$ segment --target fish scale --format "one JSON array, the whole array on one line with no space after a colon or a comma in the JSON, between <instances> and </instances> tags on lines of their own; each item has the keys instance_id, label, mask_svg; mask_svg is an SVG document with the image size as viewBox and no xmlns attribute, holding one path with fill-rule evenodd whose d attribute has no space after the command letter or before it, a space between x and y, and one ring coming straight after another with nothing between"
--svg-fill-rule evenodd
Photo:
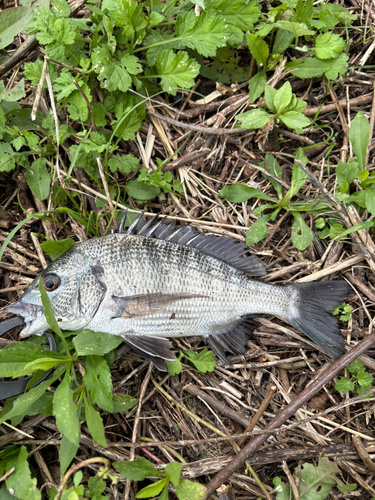
<instances>
[{"instance_id":1,"label":"fish scale","mask_svg":"<svg viewBox=\"0 0 375 500\"><path fill-rule=\"evenodd\" d=\"M340 281L289 284L285 286L274 285L260 281L266 269L243 243L221 236L206 236L193 228L184 226L177 229L156 218L147 222L142 221L142 213L126 232L123 228L124 216L116 233L78 243L44 270L40 277L60 326L64 330L78 331L83 328L119 335L139 354L152 362L161 370L167 369L164 360L174 360L173 346L167 338L198 335L204 338L222 361L228 363L225 353L245 353L248 338L255 326L254 315L269 314L281 317L299 329L328 354L337 357L345 353L345 343L335 319L330 313L348 295L350 288L346 282ZM20 336L40 335L50 328L44 317L37 277L15 304L9 307L9 311L23 316L26 325Z\"/></svg>"}]
</instances>

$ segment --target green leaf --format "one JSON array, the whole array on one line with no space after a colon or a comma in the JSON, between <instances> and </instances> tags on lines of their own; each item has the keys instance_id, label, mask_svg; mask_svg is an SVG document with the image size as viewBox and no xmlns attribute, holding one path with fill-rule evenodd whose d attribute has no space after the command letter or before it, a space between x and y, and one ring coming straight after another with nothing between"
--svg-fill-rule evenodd
<instances>
[{"instance_id":1,"label":"green leaf","mask_svg":"<svg viewBox=\"0 0 375 500\"><path fill-rule=\"evenodd\" d=\"M269 49L267 43L261 38L253 34L246 33L246 40L251 54L257 62L263 65L264 69L266 68L269 55Z\"/></svg>"},{"instance_id":2,"label":"green leaf","mask_svg":"<svg viewBox=\"0 0 375 500\"><path fill-rule=\"evenodd\" d=\"M184 355L188 358L201 373L211 372L215 369L217 361L212 352L207 349L205 349L198 353L191 351L184 351Z\"/></svg>"},{"instance_id":3,"label":"green leaf","mask_svg":"<svg viewBox=\"0 0 375 500\"><path fill-rule=\"evenodd\" d=\"M63 355L59 358L53 357L44 357L40 359L37 359L26 364L24 368L27 373L33 373L39 371L46 371L59 365L69 363L70 359Z\"/></svg>"},{"instance_id":4,"label":"green leaf","mask_svg":"<svg viewBox=\"0 0 375 500\"><path fill-rule=\"evenodd\" d=\"M20 415L25 415L29 407L35 403L45 392L50 385L61 375L56 373L55 376L50 379L43 382L37 386L31 389L26 393L17 397L18 398L14 401L12 409L4 414L4 411L0 412L0 425L6 420L11 419Z\"/></svg>"},{"instance_id":5,"label":"green leaf","mask_svg":"<svg viewBox=\"0 0 375 500\"><path fill-rule=\"evenodd\" d=\"M291 229L291 236L293 244L298 250L302 251L306 249L313 242L314 236L313 232L305 223L301 214L297 212L293 212L294 219L295 219Z\"/></svg>"},{"instance_id":6,"label":"green leaf","mask_svg":"<svg viewBox=\"0 0 375 500\"><path fill-rule=\"evenodd\" d=\"M14 471L10 476L6 478L5 483L8 491L12 491L11 498L15 498L33 500L41 500L41 494L37 487L37 479L32 477L29 465L27 461L28 456L28 452L25 446L21 446L18 455L17 459L14 463Z\"/></svg>"},{"instance_id":7,"label":"green leaf","mask_svg":"<svg viewBox=\"0 0 375 500\"><path fill-rule=\"evenodd\" d=\"M262 94L265 89L267 78L265 70L258 73L257 73L250 79L249 84L249 99L250 103L254 103L256 99L258 99Z\"/></svg>"},{"instance_id":8,"label":"green leaf","mask_svg":"<svg viewBox=\"0 0 375 500\"><path fill-rule=\"evenodd\" d=\"M326 62L324 62L318 59L313 57L307 58L300 58L286 64L285 67L286 70L292 70L291 73L294 76L304 79L308 79L322 76L326 71L330 70L330 65Z\"/></svg>"},{"instance_id":9,"label":"green leaf","mask_svg":"<svg viewBox=\"0 0 375 500\"><path fill-rule=\"evenodd\" d=\"M148 201L160 195L161 189L157 187L143 183L139 182L136 180L132 180L126 183L126 190L129 196L137 200L142 201Z\"/></svg>"},{"instance_id":10,"label":"green leaf","mask_svg":"<svg viewBox=\"0 0 375 500\"><path fill-rule=\"evenodd\" d=\"M93 106L93 113L95 125L98 127L105 127L107 124L106 113L106 109L104 105L99 102L94 105Z\"/></svg>"},{"instance_id":11,"label":"green leaf","mask_svg":"<svg viewBox=\"0 0 375 500\"><path fill-rule=\"evenodd\" d=\"M148 498L157 496L169 482L169 478L165 478L160 480L145 487L136 494L136 498Z\"/></svg>"},{"instance_id":12,"label":"green leaf","mask_svg":"<svg viewBox=\"0 0 375 500\"><path fill-rule=\"evenodd\" d=\"M138 400L135 398L130 397L132 396L121 394L113 394L113 413L118 413L130 410L131 409L138 403Z\"/></svg>"},{"instance_id":13,"label":"green leaf","mask_svg":"<svg viewBox=\"0 0 375 500\"><path fill-rule=\"evenodd\" d=\"M261 191L243 184L233 184L225 187L219 191L218 196L224 198L230 202L235 203L240 203L248 200L252 198L256 198L274 202L276 200Z\"/></svg>"},{"instance_id":14,"label":"green leaf","mask_svg":"<svg viewBox=\"0 0 375 500\"><path fill-rule=\"evenodd\" d=\"M291 183L291 187L285 198L290 199L297 194L307 181L306 175L302 169L295 163L294 163ZM299 148L296 155L296 159L301 161L305 166L308 161L301 148Z\"/></svg>"},{"instance_id":15,"label":"green leaf","mask_svg":"<svg viewBox=\"0 0 375 500\"><path fill-rule=\"evenodd\" d=\"M282 29L278 29L273 46L272 53L273 54L281 54L289 47L292 42L294 38L294 34L288 31Z\"/></svg>"},{"instance_id":16,"label":"green leaf","mask_svg":"<svg viewBox=\"0 0 375 500\"><path fill-rule=\"evenodd\" d=\"M26 342L24 343L17 343L8 345L0 350L0 377L19 377L27 375L33 372L25 371L26 364L30 362L44 357L41 346L36 346Z\"/></svg>"},{"instance_id":17,"label":"green leaf","mask_svg":"<svg viewBox=\"0 0 375 500\"><path fill-rule=\"evenodd\" d=\"M310 119L301 113L296 111L288 111L281 114L279 118L287 127L295 130L298 132L302 132L303 128L308 127L311 123Z\"/></svg>"},{"instance_id":18,"label":"green leaf","mask_svg":"<svg viewBox=\"0 0 375 500\"><path fill-rule=\"evenodd\" d=\"M89 403L86 397L84 397L84 401L85 417L88 428L91 435L96 442L100 445L106 448L108 447L107 440L106 442L103 422L99 414Z\"/></svg>"},{"instance_id":19,"label":"green leaf","mask_svg":"<svg viewBox=\"0 0 375 500\"><path fill-rule=\"evenodd\" d=\"M178 88L188 89L194 85L194 79L199 73L200 65L193 59L189 59L188 53L180 51L176 54L170 49L161 53L157 58L156 65L158 76L161 80L161 85L162 89L172 95L176 95Z\"/></svg>"},{"instance_id":20,"label":"green leaf","mask_svg":"<svg viewBox=\"0 0 375 500\"><path fill-rule=\"evenodd\" d=\"M291 497L290 492L290 488L289 484L286 484L281 481L280 477L276 477L272 479L275 490L276 494L277 492L276 499L277 500L290 500Z\"/></svg>"},{"instance_id":21,"label":"green leaf","mask_svg":"<svg viewBox=\"0 0 375 500\"><path fill-rule=\"evenodd\" d=\"M121 58L120 62L122 66L124 66L126 69L131 75L135 75L142 72L142 67L140 63L138 58L136 56L128 54L124 54Z\"/></svg>"},{"instance_id":22,"label":"green leaf","mask_svg":"<svg viewBox=\"0 0 375 500\"><path fill-rule=\"evenodd\" d=\"M375 214L375 188L366 188L365 193L366 208L370 213L370 214L374 216Z\"/></svg>"},{"instance_id":23,"label":"green leaf","mask_svg":"<svg viewBox=\"0 0 375 500\"><path fill-rule=\"evenodd\" d=\"M236 120L241 121L243 128L253 129L257 129L261 128L266 125L273 116L269 114L266 110L262 108L257 108L259 109L254 109L240 114L236 116Z\"/></svg>"},{"instance_id":24,"label":"green leaf","mask_svg":"<svg viewBox=\"0 0 375 500\"><path fill-rule=\"evenodd\" d=\"M17 7L13 8L10 8L0 11L0 49L4 48L13 42L14 37L25 29L30 22L33 17L33 9L28 7Z\"/></svg>"},{"instance_id":25,"label":"green leaf","mask_svg":"<svg viewBox=\"0 0 375 500\"><path fill-rule=\"evenodd\" d=\"M44 310L43 312L47 322L51 327L54 332L62 339L64 338L60 328L55 318L49 298L46 291L43 286L41 279L39 277L39 282L38 287L41 297L42 303Z\"/></svg>"},{"instance_id":26,"label":"green leaf","mask_svg":"<svg viewBox=\"0 0 375 500\"><path fill-rule=\"evenodd\" d=\"M205 486L197 482L193 482L185 479L181 479L179 483L176 487L176 492L178 500L204 500L206 497L206 490Z\"/></svg>"},{"instance_id":27,"label":"green leaf","mask_svg":"<svg viewBox=\"0 0 375 500\"><path fill-rule=\"evenodd\" d=\"M149 23L151 27L154 27L160 24L165 18L163 15L155 11L152 11L150 14L149 19Z\"/></svg>"},{"instance_id":28,"label":"green leaf","mask_svg":"<svg viewBox=\"0 0 375 500\"><path fill-rule=\"evenodd\" d=\"M57 241L48 240L40 244L42 249L52 260L56 260L57 258L68 250L76 245L76 242L70 238L68 238Z\"/></svg>"},{"instance_id":29,"label":"green leaf","mask_svg":"<svg viewBox=\"0 0 375 500\"><path fill-rule=\"evenodd\" d=\"M90 393L93 400L101 409L113 413L113 407L112 394L113 390L110 370L105 360L99 356L85 356L85 362L86 372L83 378L84 383L87 389Z\"/></svg>"},{"instance_id":30,"label":"green leaf","mask_svg":"<svg viewBox=\"0 0 375 500\"><path fill-rule=\"evenodd\" d=\"M9 90L4 90L0 92L0 101L14 102L19 100L25 97L25 86L24 84L25 80L23 79L20 81L13 87Z\"/></svg>"},{"instance_id":31,"label":"green leaf","mask_svg":"<svg viewBox=\"0 0 375 500\"><path fill-rule=\"evenodd\" d=\"M296 14L298 21L304 23L308 24L311 22L313 13L313 0L299 0L296 7Z\"/></svg>"},{"instance_id":32,"label":"green leaf","mask_svg":"<svg viewBox=\"0 0 375 500\"><path fill-rule=\"evenodd\" d=\"M265 101L268 108L274 113L276 113L276 107L274 103L274 100L277 90L272 87L268 86L266 86L265 89Z\"/></svg>"},{"instance_id":33,"label":"green leaf","mask_svg":"<svg viewBox=\"0 0 375 500\"><path fill-rule=\"evenodd\" d=\"M109 160L108 165L112 173L117 170L126 175L132 172L136 172L140 167L139 163L139 159L129 153L128 155L119 156L119 155L114 156Z\"/></svg>"},{"instance_id":34,"label":"green leaf","mask_svg":"<svg viewBox=\"0 0 375 500\"><path fill-rule=\"evenodd\" d=\"M176 462L174 463L170 463L166 466L165 471L165 473L174 486L177 487L180 481L180 477L182 469L182 464L180 463Z\"/></svg>"},{"instance_id":35,"label":"green leaf","mask_svg":"<svg viewBox=\"0 0 375 500\"><path fill-rule=\"evenodd\" d=\"M165 361L166 364L168 369L169 374L172 376L176 375L181 373L182 369L182 365L179 359L177 359L173 361Z\"/></svg>"},{"instance_id":36,"label":"green leaf","mask_svg":"<svg viewBox=\"0 0 375 500\"><path fill-rule=\"evenodd\" d=\"M292 97L292 91L290 83L287 80L281 88L277 90L274 96L273 101L276 111L278 114L283 111L282 110L288 106L291 101Z\"/></svg>"},{"instance_id":37,"label":"green leaf","mask_svg":"<svg viewBox=\"0 0 375 500\"><path fill-rule=\"evenodd\" d=\"M364 372L356 375L357 380L359 385L362 387L368 387L372 385L374 379L369 373L365 372Z\"/></svg>"},{"instance_id":38,"label":"green leaf","mask_svg":"<svg viewBox=\"0 0 375 500\"><path fill-rule=\"evenodd\" d=\"M211 8L218 13L220 18L233 27L236 27L244 33L248 30L252 30L253 26L259 19L261 12L258 0L252 0L244 2L243 0L233 0L229 3L228 0L213 0L211 4Z\"/></svg>"},{"instance_id":39,"label":"green leaf","mask_svg":"<svg viewBox=\"0 0 375 500\"><path fill-rule=\"evenodd\" d=\"M347 370L348 372L353 374L362 373L365 371L365 367L363 361L358 358L355 360L347 366Z\"/></svg>"},{"instance_id":40,"label":"green leaf","mask_svg":"<svg viewBox=\"0 0 375 500\"><path fill-rule=\"evenodd\" d=\"M117 347L122 343L123 339L119 336L101 332L95 332L88 330L83 330L73 338L74 345L79 356L94 355L101 356L111 351Z\"/></svg>"},{"instance_id":41,"label":"green leaf","mask_svg":"<svg viewBox=\"0 0 375 500\"><path fill-rule=\"evenodd\" d=\"M345 46L345 42L339 35L328 32L318 35L315 39L315 52L316 56L320 59L327 59L334 58L344 50Z\"/></svg>"},{"instance_id":42,"label":"green leaf","mask_svg":"<svg viewBox=\"0 0 375 500\"><path fill-rule=\"evenodd\" d=\"M327 79L332 81L337 79L339 74L345 76L348 69L348 62L349 57L346 53L342 53L334 59L325 59L325 63L329 64L329 69L323 73Z\"/></svg>"},{"instance_id":43,"label":"green leaf","mask_svg":"<svg viewBox=\"0 0 375 500\"><path fill-rule=\"evenodd\" d=\"M281 20L275 23L276 26L292 33L293 33L295 39L301 36L315 35L315 31L310 30L306 24L304 23L287 21L285 20Z\"/></svg>"},{"instance_id":44,"label":"green leaf","mask_svg":"<svg viewBox=\"0 0 375 500\"><path fill-rule=\"evenodd\" d=\"M63 474L67 469L74 458L76 457L79 446L79 443L74 443L70 441L64 436L63 436L60 442L59 456L61 473Z\"/></svg>"},{"instance_id":45,"label":"green leaf","mask_svg":"<svg viewBox=\"0 0 375 500\"><path fill-rule=\"evenodd\" d=\"M349 379L346 377L342 377L336 382L335 387L335 389L339 392L343 393L344 394L348 393L349 391L353 391L355 387L354 383Z\"/></svg>"},{"instance_id":46,"label":"green leaf","mask_svg":"<svg viewBox=\"0 0 375 500\"><path fill-rule=\"evenodd\" d=\"M66 373L63 380L56 389L53 401L53 413L56 419L56 425L59 430L69 442L77 446L79 445L80 433L80 426L76 409L73 398L73 393L70 387L71 381L70 374Z\"/></svg>"},{"instance_id":47,"label":"green leaf","mask_svg":"<svg viewBox=\"0 0 375 500\"><path fill-rule=\"evenodd\" d=\"M271 214L266 214L254 222L250 227L246 235L246 245L251 246L257 243L265 238L269 234L266 222L271 218Z\"/></svg>"},{"instance_id":48,"label":"green leaf","mask_svg":"<svg viewBox=\"0 0 375 500\"><path fill-rule=\"evenodd\" d=\"M365 164L366 154L369 139L370 129L369 123L367 119L362 112L356 113L356 115L350 126L349 133L349 138L355 155L359 165L359 170L364 170L366 166Z\"/></svg>"},{"instance_id":49,"label":"green leaf","mask_svg":"<svg viewBox=\"0 0 375 500\"><path fill-rule=\"evenodd\" d=\"M148 477L165 477L165 474L158 471L149 461L144 458L140 458L134 461L122 462L115 462L112 464L115 470L120 474L127 479L135 481L142 481Z\"/></svg>"},{"instance_id":50,"label":"green leaf","mask_svg":"<svg viewBox=\"0 0 375 500\"><path fill-rule=\"evenodd\" d=\"M30 167L27 171L25 177L28 185L33 193L38 199L42 201L48 198L50 191L51 177L49 172L46 167L46 161L44 158L40 157L33 162Z\"/></svg>"},{"instance_id":51,"label":"green leaf","mask_svg":"<svg viewBox=\"0 0 375 500\"><path fill-rule=\"evenodd\" d=\"M349 158L348 163L344 163L340 160L338 163L335 171L337 180L339 185L339 188L342 193L347 193L349 189L349 185L358 177L359 169L357 161L353 158Z\"/></svg>"},{"instance_id":52,"label":"green leaf","mask_svg":"<svg viewBox=\"0 0 375 500\"><path fill-rule=\"evenodd\" d=\"M268 176L263 172L261 172L262 176L271 183L275 190L280 200L282 199L282 185L278 182L274 178L282 180L282 169L274 156L270 153L266 153L265 157L265 161L260 164L260 166L270 173L273 177Z\"/></svg>"}]
</instances>

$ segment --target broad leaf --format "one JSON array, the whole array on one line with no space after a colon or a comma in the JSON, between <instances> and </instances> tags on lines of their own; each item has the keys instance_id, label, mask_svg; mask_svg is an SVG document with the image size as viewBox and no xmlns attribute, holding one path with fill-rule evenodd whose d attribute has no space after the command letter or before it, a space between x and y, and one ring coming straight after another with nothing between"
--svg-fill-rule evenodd
<instances>
[{"instance_id":1,"label":"broad leaf","mask_svg":"<svg viewBox=\"0 0 375 500\"><path fill-rule=\"evenodd\" d=\"M95 332L88 330L83 330L72 339L75 346L78 356L95 355L102 356L119 346L123 341L122 337L102 332Z\"/></svg>"},{"instance_id":2,"label":"broad leaf","mask_svg":"<svg viewBox=\"0 0 375 500\"><path fill-rule=\"evenodd\" d=\"M10 8L0 11L0 49L2 49L13 42L14 37L25 29L30 22L33 16L33 9L28 7L17 7L13 8Z\"/></svg>"},{"instance_id":3,"label":"broad leaf","mask_svg":"<svg viewBox=\"0 0 375 500\"><path fill-rule=\"evenodd\" d=\"M313 231L307 226L303 219L301 214L297 212L293 212L294 219L295 219L291 229L291 236L293 244L298 250L302 251L306 249L313 241L314 237Z\"/></svg>"},{"instance_id":4,"label":"broad leaf","mask_svg":"<svg viewBox=\"0 0 375 500\"><path fill-rule=\"evenodd\" d=\"M345 48L345 42L339 35L329 32L318 35L315 39L315 50L316 56L320 59L328 59L337 57Z\"/></svg>"},{"instance_id":5,"label":"broad leaf","mask_svg":"<svg viewBox=\"0 0 375 500\"><path fill-rule=\"evenodd\" d=\"M199 353L191 351L184 351L184 355L190 360L201 373L211 372L215 369L217 361L212 352L207 349L205 349Z\"/></svg>"},{"instance_id":6,"label":"broad leaf","mask_svg":"<svg viewBox=\"0 0 375 500\"><path fill-rule=\"evenodd\" d=\"M71 248L76 245L76 242L70 238L68 238L57 241L48 240L42 243L41 242L41 247L44 252L53 260L55 260L61 255Z\"/></svg>"},{"instance_id":7,"label":"broad leaf","mask_svg":"<svg viewBox=\"0 0 375 500\"><path fill-rule=\"evenodd\" d=\"M137 200L142 201L148 201L160 195L161 189L158 187L142 183L136 180L132 180L126 183L126 190L129 196Z\"/></svg>"},{"instance_id":8,"label":"broad leaf","mask_svg":"<svg viewBox=\"0 0 375 500\"><path fill-rule=\"evenodd\" d=\"M139 499L154 497L158 495L159 495L165 486L168 484L169 480L168 478L164 478L154 483L152 483L142 489L136 494L136 499L141 498Z\"/></svg>"},{"instance_id":9,"label":"broad leaf","mask_svg":"<svg viewBox=\"0 0 375 500\"><path fill-rule=\"evenodd\" d=\"M107 440L106 442L104 428L102 419L100 415L89 403L85 397L84 399L84 405L86 422L90 433L94 440L100 445L106 448L108 447Z\"/></svg>"},{"instance_id":10,"label":"broad leaf","mask_svg":"<svg viewBox=\"0 0 375 500\"><path fill-rule=\"evenodd\" d=\"M134 461L122 462L115 462L112 464L115 470L120 474L127 479L135 481L143 481L147 477L154 476L159 477L163 477L166 475L158 471L149 461L144 458L140 458Z\"/></svg>"},{"instance_id":11,"label":"broad leaf","mask_svg":"<svg viewBox=\"0 0 375 500\"><path fill-rule=\"evenodd\" d=\"M302 132L303 128L308 127L311 123L310 119L301 113L297 111L288 111L281 114L279 118L287 127L295 130L298 132Z\"/></svg>"},{"instance_id":12,"label":"broad leaf","mask_svg":"<svg viewBox=\"0 0 375 500\"><path fill-rule=\"evenodd\" d=\"M17 459L14 463L14 470L5 481L7 489L12 492L11 498L16 498L32 500L41 500L41 494L37 487L37 479L32 477L29 465L27 461L28 456L28 452L25 446L21 446L19 449L19 453ZM1 495L3 499L3 495Z\"/></svg>"},{"instance_id":13,"label":"broad leaf","mask_svg":"<svg viewBox=\"0 0 375 500\"><path fill-rule=\"evenodd\" d=\"M106 361L102 357L96 356L86 356L84 360L86 369L86 372L83 378L86 387L95 403L102 409L109 412L113 412L112 390L113 390L110 370Z\"/></svg>"},{"instance_id":14,"label":"broad leaf","mask_svg":"<svg viewBox=\"0 0 375 500\"><path fill-rule=\"evenodd\" d=\"M269 55L269 49L267 43L261 38L253 34L248 34L247 32L246 36L246 40L251 54L258 63L262 64L263 67L266 68Z\"/></svg>"},{"instance_id":15,"label":"broad leaf","mask_svg":"<svg viewBox=\"0 0 375 500\"><path fill-rule=\"evenodd\" d=\"M11 89L7 90L4 89L4 85L0 82L3 88L0 92L0 101L4 101L13 102L17 101L25 97L25 80L23 79L20 81L14 86Z\"/></svg>"},{"instance_id":16,"label":"broad leaf","mask_svg":"<svg viewBox=\"0 0 375 500\"><path fill-rule=\"evenodd\" d=\"M248 200L254 198L263 199L269 201L275 202L276 200L259 190L248 186L243 184L234 184L225 187L219 191L218 196L224 198L230 202L235 203L240 203Z\"/></svg>"},{"instance_id":17,"label":"broad leaf","mask_svg":"<svg viewBox=\"0 0 375 500\"><path fill-rule=\"evenodd\" d=\"M170 463L166 466L165 471L165 473L174 486L177 487L180 481L180 477L182 469L182 464L180 463L176 462L174 463Z\"/></svg>"},{"instance_id":18,"label":"broad leaf","mask_svg":"<svg viewBox=\"0 0 375 500\"><path fill-rule=\"evenodd\" d=\"M264 71L260 71L262 72L257 73L250 79L249 84L249 99L250 103L254 103L262 94L265 88L267 79L266 72Z\"/></svg>"},{"instance_id":19,"label":"broad leaf","mask_svg":"<svg viewBox=\"0 0 375 500\"><path fill-rule=\"evenodd\" d=\"M338 163L335 171L340 190L343 193L347 193L349 189L349 185L358 177L359 169L357 161L353 158L349 158L348 163L344 163L340 160Z\"/></svg>"},{"instance_id":20,"label":"broad leaf","mask_svg":"<svg viewBox=\"0 0 375 500\"><path fill-rule=\"evenodd\" d=\"M48 198L50 192L50 188L51 178L50 174L46 167L46 160L43 158L38 158L33 162L28 170L27 170L25 178L31 190L38 199L42 201Z\"/></svg>"},{"instance_id":21,"label":"broad leaf","mask_svg":"<svg viewBox=\"0 0 375 500\"><path fill-rule=\"evenodd\" d=\"M78 446L80 435L80 426L76 409L73 398L73 393L70 387L71 379L70 375L66 373L63 380L57 388L53 400L53 412L56 419L56 425L59 430L70 443Z\"/></svg>"},{"instance_id":22,"label":"broad leaf","mask_svg":"<svg viewBox=\"0 0 375 500\"><path fill-rule=\"evenodd\" d=\"M272 215L268 214L261 217L252 224L249 229L246 235L246 245L251 246L265 238L269 234L267 226L267 222Z\"/></svg>"},{"instance_id":23,"label":"broad leaf","mask_svg":"<svg viewBox=\"0 0 375 500\"><path fill-rule=\"evenodd\" d=\"M287 107L291 101L292 97L292 91L290 83L287 80L281 88L277 90L274 96L273 101L275 108L277 114L281 113L283 109Z\"/></svg>"},{"instance_id":24,"label":"broad leaf","mask_svg":"<svg viewBox=\"0 0 375 500\"><path fill-rule=\"evenodd\" d=\"M269 120L273 118L273 115L269 114L266 110L262 108L257 108L259 109L254 109L238 115L236 117L237 120L242 122L242 127L250 129L259 129L266 125Z\"/></svg>"},{"instance_id":25,"label":"broad leaf","mask_svg":"<svg viewBox=\"0 0 375 500\"><path fill-rule=\"evenodd\" d=\"M176 487L176 493L179 500L204 500L206 497L206 490L205 486L197 482L193 482L185 479L181 479L179 483Z\"/></svg>"},{"instance_id":26,"label":"broad leaf","mask_svg":"<svg viewBox=\"0 0 375 500\"><path fill-rule=\"evenodd\" d=\"M285 66L286 70L291 70L290 73L298 78L307 79L321 76L330 69L330 65L326 62L320 60L316 58L311 57L309 58L300 58L286 64Z\"/></svg>"}]
</instances>

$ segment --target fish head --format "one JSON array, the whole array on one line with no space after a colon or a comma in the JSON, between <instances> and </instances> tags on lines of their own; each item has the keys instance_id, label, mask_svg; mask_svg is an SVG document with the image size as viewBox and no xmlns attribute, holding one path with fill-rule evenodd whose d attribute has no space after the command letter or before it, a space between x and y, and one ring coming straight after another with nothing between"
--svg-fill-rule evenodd
<instances>
[{"instance_id":1,"label":"fish head","mask_svg":"<svg viewBox=\"0 0 375 500\"><path fill-rule=\"evenodd\" d=\"M9 312L22 316L26 324L19 337L24 338L33 335L43 335L50 327L44 315L44 310L39 289L39 279L48 295L54 315L61 329L74 331L84 328L90 321L95 314L105 294L106 287L101 278L104 271L102 267L96 263L91 263L83 252L78 251L78 245L69 250L57 259L40 274L25 291L16 303L8 307Z\"/></svg>"}]
</instances>

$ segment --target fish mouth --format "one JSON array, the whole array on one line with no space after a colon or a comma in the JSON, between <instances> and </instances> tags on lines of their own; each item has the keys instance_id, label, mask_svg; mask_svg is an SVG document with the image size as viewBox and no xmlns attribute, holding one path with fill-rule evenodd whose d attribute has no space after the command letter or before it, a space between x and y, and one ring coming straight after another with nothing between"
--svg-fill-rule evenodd
<instances>
[{"instance_id":1,"label":"fish mouth","mask_svg":"<svg viewBox=\"0 0 375 500\"><path fill-rule=\"evenodd\" d=\"M21 302L16 303L11 305L7 307L8 312L24 317L25 326L19 335L22 339L31 335L39 335L43 333L48 329L48 325L44 318L43 314L44 308L40 305Z\"/></svg>"}]
</instances>

